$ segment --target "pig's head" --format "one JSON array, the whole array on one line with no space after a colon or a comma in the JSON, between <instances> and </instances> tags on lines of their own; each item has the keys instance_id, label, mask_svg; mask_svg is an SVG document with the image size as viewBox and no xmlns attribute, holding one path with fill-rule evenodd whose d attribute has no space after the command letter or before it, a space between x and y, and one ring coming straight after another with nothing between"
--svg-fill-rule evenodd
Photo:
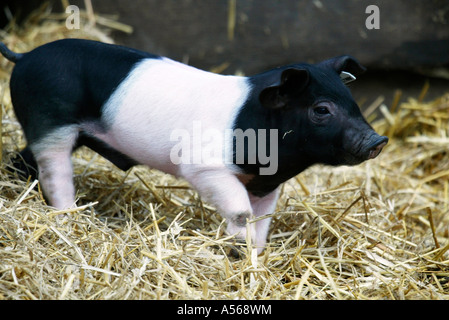
<instances>
[{"instance_id":1,"label":"pig's head","mask_svg":"<svg viewBox=\"0 0 449 320\"><path fill-rule=\"evenodd\" d=\"M356 76L364 72L365 68L350 56L341 56L324 61L315 65L301 64L284 67L280 70L274 83L264 88L259 94L259 100L263 108L270 111L270 118L274 117L279 134L279 150L280 164L289 167L294 164L286 164L296 159L301 159L301 170L310 165L317 163L333 165L354 165L376 157L387 143L389 138L377 134L364 118L345 83L341 79L340 75L344 71Z\"/></svg>"}]
</instances>

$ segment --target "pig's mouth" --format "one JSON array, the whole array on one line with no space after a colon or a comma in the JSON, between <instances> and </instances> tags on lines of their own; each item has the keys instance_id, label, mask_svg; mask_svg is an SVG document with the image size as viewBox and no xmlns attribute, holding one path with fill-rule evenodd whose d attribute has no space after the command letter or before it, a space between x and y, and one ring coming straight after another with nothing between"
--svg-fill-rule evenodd
<instances>
[{"instance_id":1,"label":"pig's mouth","mask_svg":"<svg viewBox=\"0 0 449 320\"><path fill-rule=\"evenodd\" d=\"M387 144L389 139L384 136L380 136L376 134L375 136L370 138L367 142L363 143L356 152L353 153L349 151L345 157L345 164L351 165L355 165L367 160L376 158Z\"/></svg>"},{"instance_id":2,"label":"pig's mouth","mask_svg":"<svg viewBox=\"0 0 449 320\"><path fill-rule=\"evenodd\" d=\"M367 148L368 150L368 155L367 160L369 159L373 159L377 157L385 146L387 145L389 139L387 137L381 136L379 139Z\"/></svg>"}]
</instances>

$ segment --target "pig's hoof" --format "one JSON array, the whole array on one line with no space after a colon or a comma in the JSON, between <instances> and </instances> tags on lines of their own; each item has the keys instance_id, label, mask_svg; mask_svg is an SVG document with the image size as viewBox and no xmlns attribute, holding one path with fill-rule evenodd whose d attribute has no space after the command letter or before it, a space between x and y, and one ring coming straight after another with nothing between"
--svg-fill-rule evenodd
<instances>
[{"instance_id":1,"label":"pig's hoof","mask_svg":"<svg viewBox=\"0 0 449 320\"><path fill-rule=\"evenodd\" d=\"M246 253L243 246L244 245L243 243L240 245L233 245L231 246L229 251L228 254L229 257L240 260L246 257Z\"/></svg>"},{"instance_id":2,"label":"pig's hoof","mask_svg":"<svg viewBox=\"0 0 449 320\"><path fill-rule=\"evenodd\" d=\"M238 227L245 227L247 223L247 221L251 219L251 213L247 212L243 212L235 215L232 219L232 223Z\"/></svg>"}]
</instances>

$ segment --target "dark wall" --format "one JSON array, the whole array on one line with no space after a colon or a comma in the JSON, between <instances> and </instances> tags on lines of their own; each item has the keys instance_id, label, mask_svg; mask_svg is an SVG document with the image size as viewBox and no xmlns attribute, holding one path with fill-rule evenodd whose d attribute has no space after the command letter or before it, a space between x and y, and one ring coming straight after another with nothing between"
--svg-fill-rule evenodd
<instances>
[{"instance_id":1,"label":"dark wall","mask_svg":"<svg viewBox=\"0 0 449 320\"><path fill-rule=\"evenodd\" d=\"M238 68L250 73L269 67L296 61L317 61L332 56L348 53L354 55L366 65L373 68L414 69L449 66L449 1L445 0L277 0L236 0L236 20L233 40L228 39L229 0L92 0L95 12L118 14L121 21L134 26L134 35L117 34L116 39L125 44L172 57L178 60L188 57L190 63L206 69L229 61L228 72L233 73ZM367 29L365 23L370 14L364 13L369 4L377 5L380 10L380 29ZM71 2L83 6L83 0Z\"/></svg>"},{"instance_id":2,"label":"dark wall","mask_svg":"<svg viewBox=\"0 0 449 320\"><path fill-rule=\"evenodd\" d=\"M17 19L18 23L23 21L30 13L41 5L43 1L41 0L0 0L0 28L3 28L9 22L9 18Z\"/></svg>"},{"instance_id":3,"label":"dark wall","mask_svg":"<svg viewBox=\"0 0 449 320\"><path fill-rule=\"evenodd\" d=\"M445 0L248 0L235 0L235 26L232 40L228 34L228 22L231 0L92 0L94 11L100 14L118 14L119 20L134 27L133 35L115 32L116 41L137 48L168 56L178 60L189 59L189 64L208 69L226 62L230 64L226 72L233 73L239 69L251 74L266 68L296 61L315 62L331 56L350 53L370 68L383 69L419 70L449 66L449 1ZM8 5L20 18L43 2L34 0L2 0L3 6ZM365 13L368 5L376 5L380 11L380 28L370 30L364 25L370 14ZM71 0L71 4L84 8L84 0ZM60 1L53 0L54 5L61 11ZM0 10L5 22L4 10Z\"/></svg>"}]
</instances>

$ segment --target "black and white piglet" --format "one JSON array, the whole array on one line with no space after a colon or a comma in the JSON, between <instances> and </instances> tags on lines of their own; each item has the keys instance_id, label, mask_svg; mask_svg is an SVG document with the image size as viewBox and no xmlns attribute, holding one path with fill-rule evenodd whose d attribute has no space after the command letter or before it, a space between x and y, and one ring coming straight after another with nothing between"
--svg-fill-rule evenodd
<instances>
[{"instance_id":1,"label":"black and white piglet","mask_svg":"<svg viewBox=\"0 0 449 320\"><path fill-rule=\"evenodd\" d=\"M24 54L14 53L1 43L0 51L6 58L16 63L10 79L11 97L16 115L23 128L28 144L22 155L33 166L37 166L39 182L51 206L61 209L75 206L75 191L72 179L71 153L79 146L85 145L102 155L121 169L126 170L137 164L143 164L186 179L202 197L213 204L227 221L227 232L245 239L247 221L273 212L277 201L279 185L314 164L354 165L377 156L388 140L375 132L365 120L341 78L341 73L358 76L365 70L356 60L348 56L337 57L317 64L294 64L277 68L251 77L225 76L204 71L158 56L125 47L78 39L66 39L49 43ZM267 217L251 224L251 236L260 253L264 248L270 222Z\"/></svg>"}]
</instances>

